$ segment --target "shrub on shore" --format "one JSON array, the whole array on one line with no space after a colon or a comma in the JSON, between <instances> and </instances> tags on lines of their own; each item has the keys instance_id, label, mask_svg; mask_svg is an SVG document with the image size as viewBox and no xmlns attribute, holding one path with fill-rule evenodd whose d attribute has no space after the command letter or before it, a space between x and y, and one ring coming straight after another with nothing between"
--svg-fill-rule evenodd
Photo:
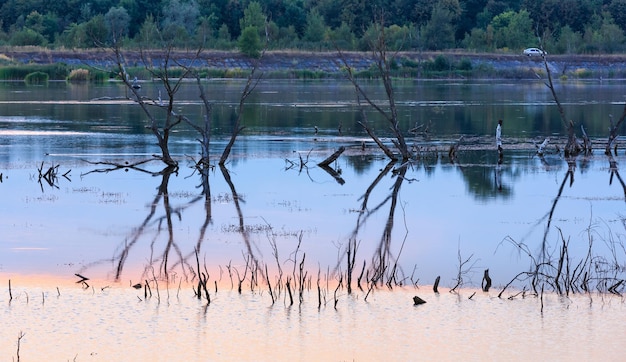
<instances>
[{"instance_id":1,"label":"shrub on shore","mask_svg":"<svg viewBox=\"0 0 626 362\"><path fill-rule=\"evenodd\" d=\"M5 66L7 67L0 67L0 80L24 80L29 74L38 72L47 74L48 79L57 80L64 80L69 74L68 67L64 64L60 64L37 65L32 64Z\"/></svg>"},{"instance_id":2,"label":"shrub on shore","mask_svg":"<svg viewBox=\"0 0 626 362\"><path fill-rule=\"evenodd\" d=\"M28 84L32 85L39 84L44 84L48 82L49 78L48 74L43 72L37 71L38 72L33 72L26 75L24 79L25 83Z\"/></svg>"}]
</instances>

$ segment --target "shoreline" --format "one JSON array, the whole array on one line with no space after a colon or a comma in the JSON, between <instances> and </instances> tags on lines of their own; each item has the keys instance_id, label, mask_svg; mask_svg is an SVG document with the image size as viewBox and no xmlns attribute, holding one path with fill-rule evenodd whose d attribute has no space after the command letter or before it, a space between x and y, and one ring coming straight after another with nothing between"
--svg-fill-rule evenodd
<instances>
[{"instance_id":1,"label":"shoreline","mask_svg":"<svg viewBox=\"0 0 626 362\"><path fill-rule=\"evenodd\" d=\"M542 57L517 54L451 52L399 52L394 54L398 61L400 70L409 69L413 71L409 77L422 65L442 57L450 63L451 67L457 63L470 61L472 72L512 78L536 78L535 74L545 71ZM111 67L115 65L112 52L104 49L68 50L53 50L36 48L0 48L0 58L11 63L10 65L31 64L41 65L60 64L101 68ZM548 55L548 63L553 76L566 76L576 78L626 78L626 54L618 55ZM318 72L330 75L342 73L343 63L340 55L336 52L278 51L267 51L259 63L259 70L265 72ZM198 68L225 70L247 70L253 67L254 59L249 58L236 51L205 50L198 55ZM165 58L166 52L162 50L151 50L143 52L130 50L123 52L129 66L144 66L144 60L157 64L159 60ZM364 71L376 65L371 52L346 52L342 54L355 71ZM173 56L182 61L193 61L196 55L196 51L176 51ZM408 68L407 63L416 66Z\"/></svg>"}]
</instances>

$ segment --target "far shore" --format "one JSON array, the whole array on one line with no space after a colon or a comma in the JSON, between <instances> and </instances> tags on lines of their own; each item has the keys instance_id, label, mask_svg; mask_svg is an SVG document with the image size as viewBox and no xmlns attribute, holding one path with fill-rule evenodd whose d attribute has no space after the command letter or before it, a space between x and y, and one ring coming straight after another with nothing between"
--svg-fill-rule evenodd
<instances>
[{"instance_id":1,"label":"far shore","mask_svg":"<svg viewBox=\"0 0 626 362\"><path fill-rule=\"evenodd\" d=\"M471 63L472 70L485 74L493 74L516 78L533 77L545 67L542 57L517 54L451 52L429 52L410 51L394 53L400 67L417 66L441 57L450 63L451 68L463 61ZM71 66L88 66L104 68L115 66L111 52L104 49L52 50L43 48L15 47L0 47L0 60L13 65L20 64L36 64L40 65L62 63ZM548 55L546 59L554 75L578 78L626 78L626 53L617 55ZM324 52L291 51L279 50L266 52L259 64L259 70L266 72L285 72L308 71L334 74L341 72L344 64L340 54L334 51ZM234 51L204 50L197 59L197 67L204 68L228 70L238 69L244 70L253 68L254 60ZM141 52L137 50L123 51L128 66L142 66L147 59L155 63L166 55L164 50L152 50ZM343 57L354 70L359 71L367 70L375 64L372 52L344 52ZM195 59L195 50L185 51L179 50L173 54L178 59Z\"/></svg>"}]
</instances>

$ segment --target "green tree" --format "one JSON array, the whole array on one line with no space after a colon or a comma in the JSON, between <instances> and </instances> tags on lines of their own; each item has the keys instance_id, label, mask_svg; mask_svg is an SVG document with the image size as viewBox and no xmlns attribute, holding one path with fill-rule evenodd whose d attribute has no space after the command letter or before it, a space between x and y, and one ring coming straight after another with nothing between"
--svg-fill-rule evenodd
<instances>
[{"instance_id":1,"label":"green tree","mask_svg":"<svg viewBox=\"0 0 626 362\"><path fill-rule=\"evenodd\" d=\"M143 47L148 48L156 46L160 42L161 38L158 26L153 16L149 15L144 21L142 25L139 30L138 34L136 35L135 40Z\"/></svg>"},{"instance_id":2,"label":"green tree","mask_svg":"<svg viewBox=\"0 0 626 362\"><path fill-rule=\"evenodd\" d=\"M28 28L23 29L12 33L9 39L9 44L13 46L45 46L47 43L45 38L39 33L33 30Z\"/></svg>"},{"instance_id":3,"label":"green tree","mask_svg":"<svg viewBox=\"0 0 626 362\"><path fill-rule=\"evenodd\" d=\"M243 30L239 38L238 43L239 49L243 54L252 58L259 58L261 54L261 42L258 30L255 26L249 26Z\"/></svg>"},{"instance_id":4,"label":"green tree","mask_svg":"<svg viewBox=\"0 0 626 362\"><path fill-rule=\"evenodd\" d=\"M245 30L245 29L250 27L254 27L259 30L264 30L265 27L266 17L263 12L260 3L256 1L252 1L245 9L243 18L241 18L239 22L241 31Z\"/></svg>"},{"instance_id":5,"label":"green tree","mask_svg":"<svg viewBox=\"0 0 626 362\"><path fill-rule=\"evenodd\" d=\"M608 10L612 17L616 25L617 25L624 31L626 31L626 0L612 0L608 6Z\"/></svg>"},{"instance_id":6,"label":"green tree","mask_svg":"<svg viewBox=\"0 0 626 362\"><path fill-rule=\"evenodd\" d=\"M216 39L215 47L219 49L229 49L233 46L231 45L232 39L231 34L230 34L228 26L226 24L222 24L218 31L217 41Z\"/></svg>"},{"instance_id":7,"label":"green tree","mask_svg":"<svg viewBox=\"0 0 626 362\"><path fill-rule=\"evenodd\" d=\"M88 21L79 24L71 23L61 35L59 41L64 46L72 48L87 48L101 46L105 43L108 36L108 32L103 15L97 15Z\"/></svg>"},{"instance_id":8,"label":"green tree","mask_svg":"<svg viewBox=\"0 0 626 362\"><path fill-rule=\"evenodd\" d=\"M460 15L457 25L457 30L455 36L457 40L463 39L466 35L471 33L473 29L477 27L477 18L478 14L482 12L488 2L487 0L463 0L461 6L462 12Z\"/></svg>"},{"instance_id":9,"label":"green tree","mask_svg":"<svg viewBox=\"0 0 626 362\"><path fill-rule=\"evenodd\" d=\"M510 49L521 49L538 43L534 34L531 20L527 11L522 10L518 12L508 11L494 17L489 25L493 28L494 38L494 45L495 49L507 48Z\"/></svg>"},{"instance_id":10,"label":"green tree","mask_svg":"<svg viewBox=\"0 0 626 362\"><path fill-rule=\"evenodd\" d=\"M532 22L527 11L521 9L521 11L513 13L511 17L508 25L505 29L505 38L506 46L510 49L522 49L527 47L531 44L533 44L537 41L532 28Z\"/></svg>"},{"instance_id":11,"label":"green tree","mask_svg":"<svg viewBox=\"0 0 626 362\"><path fill-rule=\"evenodd\" d=\"M600 39L598 46L601 52L606 53L615 53L624 49L624 40L625 38L624 33L620 27L614 23L613 19L609 12L603 12L603 18L601 28L597 31L598 35L597 38Z\"/></svg>"},{"instance_id":12,"label":"green tree","mask_svg":"<svg viewBox=\"0 0 626 362\"><path fill-rule=\"evenodd\" d=\"M355 36L350 30L349 26L345 23L341 23L341 26L331 31L330 34L331 39L334 43L339 49L348 50L354 50L355 44Z\"/></svg>"},{"instance_id":13,"label":"green tree","mask_svg":"<svg viewBox=\"0 0 626 362\"><path fill-rule=\"evenodd\" d=\"M164 7L162 25L165 32L175 32L181 29L187 32L188 37L195 34L199 20L200 12L197 4L194 0L190 1L182 2L178 0L170 0Z\"/></svg>"},{"instance_id":14,"label":"green tree","mask_svg":"<svg viewBox=\"0 0 626 362\"><path fill-rule=\"evenodd\" d=\"M579 52L582 46L583 41L581 33L575 32L567 25L560 29L560 33L557 41L555 45L555 51L559 53L566 54L574 54Z\"/></svg>"},{"instance_id":15,"label":"green tree","mask_svg":"<svg viewBox=\"0 0 626 362\"><path fill-rule=\"evenodd\" d=\"M36 11L33 11L26 17L24 26L36 32L41 34L44 30L43 25L43 15Z\"/></svg>"},{"instance_id":16,"label":"green tree","mask_svg":"<svg viewBox=\"0 0 626 362\"><path fill-rule=\"evenodd\" d=\"M464 48L468 50L475 51L487 51L492 50L492 37L489 35L492 35L492 27L489 25L487 30L479 28L472 29L470 34L465 37L462 42Z\"/></svg>"},{"instance_id":17,"label":"green tree","mask_svg":"<svg viewBox=\"0 0 626 362\"><path fill-rule=\"evenodd\" d=\"M281 27L287 27L292 26L295 30L298 36L302 37L304 34L305 25L307 20L307 12L305 8L304 0L286 0L284 13L282 17L276 20L277 24Z\"/></svg>"},{"instance_id":18,"label":"green tree","mask_svg":"<svg viewBox=\"0 0 626 362\"><path fill-rule=\"evenodd\" d=\"M295 47L299 39L298 34L294 26L291 25L285 28L283 27L279 28L278 36L276 39L276 43L277 47L287 48L291 48Z\"/></svg>"},{"instance_id":19,"label":"green tree","mask_svg":"<svg viewBox=\"0 0 626 362\"><path fill-rule=\"evenodd\" d=\"M455 46L455 29L453 25L454 15L450 10L440 6L435 6L430 19L421 29L421 35L423 46L429 50L441 50L451 48Z\"/></svg>"},{"instance_id":20,"label":"green tree","mask_svg":"<svg viewBox=\"0 0 626 362\"><path fill-rule=\"evenodd\" d=\"M324 35L326 31L326 28L323 17L320 15L318 11L314 9L307 16L306 25L304 33L304 40L311 42L320 42L324 39Z\"/></svg>"},{"instance_id":21,"label":"green tree","mask_svg":"<svg viewBox=\"0 0 626 362\"><path fill-rule=\"evenodd\" d=\"M124 36L128 34L130 19L127 11L122 7L116 7L110 9L104 17L105 22L110 40L115 44L122 40Z\"/></svg>"},{"instance_id":22,"label":"green tree","mask_svg":"<svg viewBox=\"0 0 626 362\"><path fill-rule=\"evenodd\" d=\"M161 19L161 10L164 8L163 3L167 0L119 0L118 6L125 8L130 18L128 33L129 37L134 37L145 20L147 16L151 15L156 19ZM109 0L100 0L104 2Z\"/></svg>"}]
</instances>

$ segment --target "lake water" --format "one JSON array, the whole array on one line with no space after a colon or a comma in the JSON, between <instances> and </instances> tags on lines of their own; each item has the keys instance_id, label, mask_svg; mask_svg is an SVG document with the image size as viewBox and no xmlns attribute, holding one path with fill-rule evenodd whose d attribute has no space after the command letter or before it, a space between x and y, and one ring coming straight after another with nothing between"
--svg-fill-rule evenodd
<instances>
[{"instance_id":1,"label":"lake water","mask_svg":"<svg viewBox=\"0 0 626 362\"><path fill-rule=\"evenodd\" d=\"M213 168L204 179L192 166L200 151L194 132L181 126L169 142L180 167L176 173L165 173L157 160L132 169L112 167L109 163L135 162L159 153L155 138L145 129L146 117L133 102L120 100L127 92L118 84L90 85L51 83L44 87L28 87L20 83L0 83L0 197L0 263L2 331L0 335L0 356L16 359L18 336L23 331L19 354L23 360L177 360L386 360L582 359L623 360L624 314L625 207L626 187L618 167L625 162L624 139L618 140L618 154L610 158L603 154L610 114L617 122L624 109L626 82L561 82L556 89L569 119L582 123L594 143L594 153L568 164L552 146L542 159L534 154L535 146L547 137L562 149L565 133L550 92L542 82L406 81L395 85L402 130L428 125L428 134L407 139L421 155L407 166L390 163L362 131L351 85L340 81L262 81L246 103L243 121L246 128L238 139L225 169ZM212 150L215 163L226 143L243 83L219 80L206 83L207 93L214 103ZM200 122L203 110L195 84L189 83L180 90L178 111ZM211 301L196 298L198 262L207 275ZM504 120L504 156L499 163L493 137L498 118ZM342 146L348 148L328 171L316 165ZM374 112L367 116L385 142L391 134ZM364 85L377 102L384 102L384 92L375 82ZM142 94L157 99L159 84L143 82ZM463 135L457 160L448 159L447 149ZM480 290L486 268L494 284L487 293ZM51 182L38 176L53 167L58 175ZM535 286L528 272L539 266ZM416 294L428 303L412 305ZM439 276L439 294L432 290ZM293 305L285 282L290 281ZM349 265L348 247L355 260ZM84 284L76 274L89 278Z\"/></svg>"}]
</instances>

